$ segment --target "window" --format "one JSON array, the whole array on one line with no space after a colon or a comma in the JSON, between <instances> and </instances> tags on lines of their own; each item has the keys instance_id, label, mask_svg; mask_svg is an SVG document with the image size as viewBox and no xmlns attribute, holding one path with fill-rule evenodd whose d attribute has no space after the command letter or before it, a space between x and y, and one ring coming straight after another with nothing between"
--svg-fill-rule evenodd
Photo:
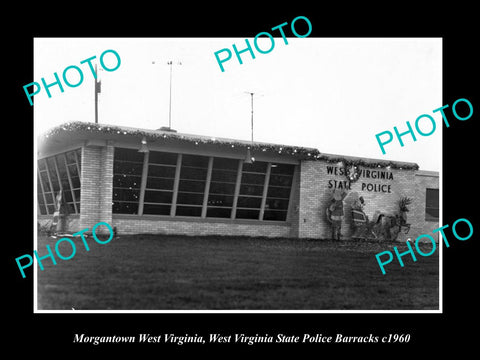
<instances>
[{"instance_id":1,"label":"window","mask_svg":"<svg viewBox=\"0 0 480 360\"><path fill-rule=\"evenodd\" d=\"M239 160L236 159L220 158L215 157L213 161L207 206L207 217L227 218L231 217L237 179L237 173L239 164Z\"/></svg>"},{"instance_id":2,"label":"window","mask_svg":"<svg viewBox=\"0 0 480 360\"><path fill-rule=\"evenodd\" d=\"M55 199L60 190L62 193L62 202L60 212L64 214L76 214L80 213L80 183L81 149L75 150L38 160L37 185L37 197L39 210L41 215L49 215L54 213L56 209Z\"/></svg>"},{"instance_id":3,"label":"window","mask_svg":"<svg viewBox=\"0 0 480 360\"><path fill-rule=\"evenodd\" d=\"M267 172L268 164L267 162L257 162L259 161L250 164L243 163L240 189L237 206L236 214L236 218L243 219L260 219L260 212L262 205L262 201L266 176Z\"/></svg>"},{"instance_id":4,"label":"window","mask_svg":"<svg viewBox=\"0 0 480 360\"><path fill-rule=\"evenodd\" d=\"M132 149L116 148L114 158L113 213L176 216L279 221L286 221L295 165L281 164L258 161L248 164L238 159L153 151L144 154ZM51 199L43 197L41 204L46 207ZM42 170L38 176L48 176L48 171Z\"/></svg>"},{"instance_id":5,"label":"window","mask_svg":"<svg viewBox=\"0 0 480 360\"><path fill-rule=\"evenodd\" d=\"M77 213L76 206L80 204L76 202L75 192L71 190L79 190L79 180L78 176L74 177L70 177L68 173L67 164L65 154L61 154L56 156L55 157L57 167L58 175L60 183L62 189L64 189L63 194L67 213Z\"/></svg>"},{"instance_id":6,"label":"window","mask_svg":"<svg viewBox=\"0 0 480 360\"><path fill-rule=\"evenodd\" d=\"M148 155L148 172L145 191L143 209L143 214L166 215L170 215L172 202L175 177L178 154L174 153L159 152L155 151L150 151Z\"/></svg>"},{"instance_id":7,"label":"window","mask_svg":"<svg viewBox=\"0 0 480 360\"><path fill-rule=\"evenodd\" d=\"M144 157L144 153L140 153L136 150L120 148L115 148L114 156L113 175L113 198L112 213L134 214L138 214L140 188L141 184Z\"/></svg>"},{"instance_id":8,"label":"window","mask_svg":"<svg viewBox=\"0 0 480 360\"><path fill-rule=\"evenodd\" d=\"M191 216L200 217L202 213L203 202L208 168L209 158L204 156L189 155L183 154L182 157L178 191L176 205L176 210L175 215L180 216Z\"/></svg>"},{"instance_id":9,"label":"window","mask_svg":"<svg viewBox=\"0 0 480 360\"><path fill-rule=\"evenodd\" d=\"M427 221L438 221L439 219L439 189L431 189L427 188L426 191L426 197L425 220Z\"/></svg>"},{"instance_id":10,"label":"window","mask_svg":"<svg viewBox=\"0 0 480 360\"><path fill-rule=\"evenodd\" d=\"M77 213L80 213L80 197L81 187L80 183L81 155L81 149L76 149L78 150L65 153L66 162L67 166L67 172L69 175L71 182L73 194L73 200L75 201Z\"/></svg>"},{"instance_id":11,"label":"window","mask_svg":"<svg viewBox=\"0 0 480 360\"><path fill-rule=\"evenodd\" d=\"M272 164L266 201L264 215L263 219L266 220L285 221L287 216L290 195L294 171L294 165L284 164Z\"/></svg>"}]
</instances>

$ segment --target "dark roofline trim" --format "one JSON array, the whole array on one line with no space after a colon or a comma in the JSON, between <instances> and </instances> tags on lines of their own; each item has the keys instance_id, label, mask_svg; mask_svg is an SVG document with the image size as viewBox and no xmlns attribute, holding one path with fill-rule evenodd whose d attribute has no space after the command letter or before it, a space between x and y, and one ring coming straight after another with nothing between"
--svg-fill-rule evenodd
<instances>
[{"instance_id":1,"label":"dark roofline trim","mask_svg":"<svg viewBox=\"0 0 480 360\"><path fill-rule=\"evenodd\" d=\"M289 155L303 160L308 158L313 160L320 154L317 149L294 146L254 142L210 137L193 135L157 130L150 130L98 124L86 122L79 122L75 121L60 125L51 129L42 135L46 139L54 136L62 132L73 132L77 131L92 132L101 132L106 134L145 137L147 141L159 140L176 142L177 143L186 143L198 145L207 144L211 144L228 147L234 147L248 149L253 151L270 152L274 152L281 155Z\"/></svg>"},{"instance_id":2,"label":"dark roofline trim","mask_svg":"<svg viewBox=\"0 0 480 360\"><path fill-rule=\"evenodd\" d=\"M345 157L338 155L331 155L321 154L316 160L324 160L330 163L339 163L346 168L354 167L358 167L381 168L387 168L403 170L419 170L419 165L415 163L402 162L386 160L367 159L359 158L352 159L351 157Z\"/></svg>"},{"instance_id":3,"label":"dark roofline trim","mask_svg":"<svg viewBox=\"0 0 480 360\"><path fill-rule=\"evenodd\" d=\"M322 160L331 163L338 163L342 162L344 166L360 166L373 168L380 167L388 167L396 169L414 170L418 170L419 166L414 163L399 162L386 160L355 158L348 156L325 154L320 153L317 149L286 145L244 141L186 134L157 130L151 130L85 122L74 121L57 126L44 133L42 136L45 140L63 132L74 132L78 131L91 132L101 132L106 134L145 137L149 141L160 139L164 141L170 141L178 143L186 143L198 145L207 144L211 144L228 147L237 147L247 149L254 151L269 152L296 157L301 160Z\"/></svg>"}]
</instances>

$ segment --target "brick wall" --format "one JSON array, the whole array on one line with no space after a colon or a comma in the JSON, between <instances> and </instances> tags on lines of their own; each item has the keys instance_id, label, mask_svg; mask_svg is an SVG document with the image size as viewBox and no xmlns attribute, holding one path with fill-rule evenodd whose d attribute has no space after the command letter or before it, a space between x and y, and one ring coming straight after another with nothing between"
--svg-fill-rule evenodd
<instances>
[{"instance_id":1,"label":"brick wall","mask_svg":"<svg viewBox=\"0 0 480 360\"><path fill-rule=\"evenodd\" d=\"M292 185L290 201L288 218L287 219L291 225L290 230L289 237L294 238L299 238L299 221L300 199L300 165L297 165L295 169L294 175L292 181Z\"/></svg>"},{"instance_id":2,"label":"brick wall","mask_svg":"<svg viewBox=\"0 0 480 360\"><path fill-rule=\"evenodd\" d=\"M80 205L81 209L79 224L79 231L88 227L90 233L94 225L101 221L111 224L112 220L112 213L113 169L113 155L114 147L109 143L105 146L82 146L81 171L81 201ZM105 232L109 230L102 226L98 227L98 233Z\"/></svg>"},{"instance_id":3,"label":"brick wall","mask_svg":"<svg viewBox=\"0 0 480 360\"><path fill-rule=\"evenodd\" d=\"M411 212L413 216L411 218L412 227L411 232L415 237L412 236L412 241L422 234L429 234L438 242L440 236L438 232L434 234L431 232L435 229L439 228L439 221L429 221L425 220L425 210L426 188L439 189L439 178L438 173L427 171L418 171L415 176L416 197L424 200L415 202L411 207Z\"/></svg>"},{"instance_id":4,"label":"brick wall","mask_svg":"<svg viewBox=\"0 0 480 360\"><path fill-rule=\"evenodd\" d=\"M338 172L340 168L337 164L320 161L301 161L294 176L289 216L287 223L235 221L207 219L171 219L151 216L135 217L120 215L112 215L113 167L114 146L109 142L104 146L82 146L81 185L81 212L79 218L69 224L68 231L77 231L87 228L91 229L97 223L102 221L118 228L119 234L159 233L170 234L254 236L316 238L327 239L331 237L331 226L326 217L325 211L331 200L335 184L347 179ZM412 224L410 232L406 235L401 233L397 240L404 241L408 238L414 239L419 235L429 233L439 226L437 222L425 221L425 188L438 188L438 174L431 172L418 172L414 170L375 168L364 168L370 171L377 170L393 174L393 179L384 179L368 177L364 174L355 182L351 184L344 202L345 217L342 226L343 239L350 238L354 230L351 215L352 204L361 195L365 200L365 212L372 221L380 212L393 215L397 212L400 196L407 196L413 199L408 216L407 222ZM367 184L376 185L378 191L369 191ZM337 174L328 172L328 166L337 168ZM107 231L103 226L97 229ZM384 192L377 187L382 186Z\"/></svg>"},{"instance_id":5,"label":"brick wall","mask_svg":"<svg viewBox=\"0 0 480 360\"><path fill-rule=\"evenodd\" d=\"M112 225L117 227L119 235L124 234L137 234L148 233L171 234L196 235L198 236L207 235L251 236L278 237L289 237L290 233L290 226L283 224L269 224L261 223L257 224L250 222L239 223L234 221L216 221L211 219L205 220L181 220L141 217L134 217L130 218L120 215L113 215Z\"/></svg>"},{"instance_id":6,"label":"brick wall","mask_svg":"<svg viewBox=\"0 0 480 360\"><path fill-rule=\"evenodd\" d=\"M70 215L65 218L62 218L62 221L64 221L64 230L67 232L72 232L72 233L77 231L80 229L79 224L79 216L77 215ZM45 231L51 229L51 226L53 222L53 215L49 216L40 216L37 218L37 222L39 226L38 230Z\"/></svg>"},{"instance_id":7,"label":"brick wall","mask_svg":"<svg viewBox=\"0 0 480 360\"><path fill-rule=\"evenodd\" d=\"M300 238L327 238L326 234L329 227L323 210L324 204L326 204L327 198L323 191L325 185L323 180L326 175L326 171L323 166L320 166L320 162L310 161L303 161L300 165L300 185L299 208L299 228L298 233Z\"/></svg>"},{"instance_id":8,"label":"brick wall","mask_svg":"<svg viewBox=\"0 0 480 360\"><path fill-rule=\"evenodd\" d=\"M81 182L81 213L78 221L74 224L75 228L70 228L69 231L76 231L86 228L92 229L95 224L101 221L109 223L113 227L117 227L119 234L161 233L168 234L203 235L224 235L282 237L287 237L291 236L289 223L274 224L235 221L233 222L221 220L217 222L211 219L206 220L192 219L181 220L147 216L141 217L131 217L120 215L112 215L113 169L114 147L108 142L106 146L83 146L82 151ZM100 226L96 232L107 231L106 227Z\"/></svg>"},{"instance_id":9,"label":"brick wall","mask_svg":"<svg viewBox=\"0 0 480 360\"><path fill-rule=\"evenodd\" d=\"M102 152L101 156L102 162L100 177L101 184L101 191L99 199L100 206L99 221L105 222L111 224L112 218L112 205L113 183L113 171L114 151L114 147L111 142L107 142L106 146L102 148ZM105 227L101 227L104 231L109 231Z\"/></svg>"},{"instance_id":10,"label":"brick wall","mask_svg":"<svg viewBox=\"0 0 480 360\"><path fill-rule=\"evenodd\" d=\"M364 211L368 215L370 220L377 219L379 211L386 214L396 214L398 207L397 201L403 196L413 198L415 206L408 214L407 223L413 218L421 217L419 210L425 203L425 198L418 190L418 186L415 181L415 170L376 168L366 168L362 168L371 172L377 170L392 173L393 180L368 177L360 177L357 181L350 184L350 188L344 202L345 217L342 226L342 234L344 239L350 238L354 230L352 222L351 211L352 204L359 196L363 196L365 203ZM347 178L338 172L340 168L337 164L324 161L303 161L300 166L300 195L299 224L299 237L306 238L319 238L326 239L331 238L331 226L326 217L326 209L331 200L336 181L343 181ZM368 188L377 185L382 187L387 192L377 191L369 191ZM328 173L326 166L337 167L337 175ZM411 232L407 235L400 233L398 240L403 241L408 237L412 237ZM414 232L418 232L421 227L415 227Z\"/></svg>"}]
</instances>

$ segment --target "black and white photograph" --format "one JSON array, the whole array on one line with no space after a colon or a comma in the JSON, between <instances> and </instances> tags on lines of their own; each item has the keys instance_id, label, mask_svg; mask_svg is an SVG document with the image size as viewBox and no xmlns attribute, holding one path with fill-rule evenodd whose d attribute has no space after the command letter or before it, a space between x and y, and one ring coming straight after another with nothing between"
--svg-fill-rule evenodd
<instances>
[{"instance_id":1,"label":"black and white photograph","mask_svg":"<svg viewBox=\"0 0 480 360\"><path fill-rule=\"evenodd\" d=\"M441 350L473 343L475 332L465 327L474 312L477 239L475 142L478 103L471 15L474 10L459 6L439 17L405 5L389 10L364 3L333 12L323 8L261 12L251 8L246 15L229 10L175 13L161 4L158 11L146 8L103 12L98 4L88 13L65 11L60 20L34 21L24 35L15 35L15 54L6 73L14 78L5 105L19 112L5 119L9 150L5 155L5 180L18 179L7 185L6 226L8 295L13 315L7 322L8 346L20 353L25 346L46 350L48 343L64 353L123 354L166 356L166 352L204 354L218 352L254 354L260 351L343 356L346 349L366 354L415 354L414 349ZM447 22L447 17L458 19L458 27Z\"/></svg>"},{"instance_id":2,"label":"black and white photograph","mask_svg":"<svg viewBox=\"0 0 480 360\"><path fill-rule=\"evenodd\" d=\"M255 310L413 310L440 310L439 287L441 269L438 252L427 257L414 252L429 253L438 245L439 233L416 243L414 239L439 227L439 198L441 167L441 114L431 112L442 105L442 44L439 38L340 38L276 37L266 34L253 40L237 38L204 39L35 38L35 79L42 78L34 109L37 136L37 250L40 256L48 243L61 260L54 264L51 257L41 261L46 269L37 271L37 310L81 311L86 310ZM408 251L408 241L419 249L391 260L388 255ZM312 24L301 17L293 24L304 24L303 35ZM94 282L90 280L97 272L103 275ZM106 237L98 243L93 234ZM53 84L55 69L60 80ZM231 52L232 59L221 62Z\"/></svg>"}]
</instances>

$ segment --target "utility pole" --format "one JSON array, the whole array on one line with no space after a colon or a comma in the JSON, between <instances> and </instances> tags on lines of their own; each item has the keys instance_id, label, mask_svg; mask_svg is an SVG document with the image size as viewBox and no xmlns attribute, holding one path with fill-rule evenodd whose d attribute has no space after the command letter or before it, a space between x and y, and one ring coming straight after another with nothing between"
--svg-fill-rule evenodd
<instances>
[{"instance_id":1,"label":"utility pole","mask_svg":"<svg viewBox=\"0 0 480 360\"><path fill-rule=\"evenodd\" d=\"M98 124L98 95L101 91L101 81L98 81L98 75L97 68L97 64L95 64L95 86L94 90L95 94L95 123Z\"/></svg>"}]
</instances>

